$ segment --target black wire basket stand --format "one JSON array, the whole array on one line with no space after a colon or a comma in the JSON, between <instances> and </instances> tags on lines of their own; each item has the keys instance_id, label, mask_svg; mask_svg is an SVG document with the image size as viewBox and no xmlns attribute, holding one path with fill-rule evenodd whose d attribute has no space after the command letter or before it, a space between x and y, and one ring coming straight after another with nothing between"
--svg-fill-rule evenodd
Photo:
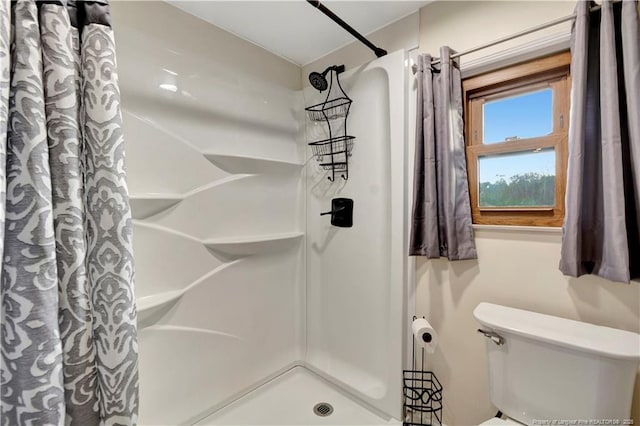
<instances>
[{"instance_id":1,"label":"black wire basket stand","mask_svg":"<svg viewBox=\"0 0 640 426\"><path fill-rule=\"evenodd\" d=\"M433 372L425 370L425 349L420 347L420 362L416 357L415 339L412 339L412 370L403 370L403 410L405 418L403 426L425 426L442 425L443 390L442 386ZM414 315L413 320L417 319Z\"/></svg>"},{"instance_id":2,"label":"black wire basket stand","mask_svg":"<svg viewBox=\"0 0 640 426\"><path fill-rule=\"evenodd\" d=\"M333 66L329 68L330 75L327 96L323 102L305 108L309 120L316 122L326 122L329 138L308 143L321 168L331 172L328 178L331 182L335 181L337 174L347 181L349 174L349 158L352 153L355 137L347 134L347 120L352 101L343 89L339 80L339 74L345 71L345 66ZM340 127L335 120L343 120L342 129L337 131Z\"/></svg>"}]
</instances>

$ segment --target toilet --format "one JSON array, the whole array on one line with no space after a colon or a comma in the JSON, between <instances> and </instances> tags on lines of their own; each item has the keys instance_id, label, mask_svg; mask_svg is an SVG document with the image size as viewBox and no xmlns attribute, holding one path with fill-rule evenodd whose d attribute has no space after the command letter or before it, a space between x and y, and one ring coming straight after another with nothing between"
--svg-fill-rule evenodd
<instances>
[{"instance_id":1,"label":"toilet","mask_svg":"<svg viewBox=\"0 0 640 426\"><path fill-rule=\"evenodd\" d=\"M474 316L481 325L479 330L486 338L489 391L491 401L507 418L492 418L480 425L523 425L584 424L621 424L630 417L634 384L640 359L640 334L537 313L488 303L480 303L474 311Z\"/></svg>"}]
</instances>

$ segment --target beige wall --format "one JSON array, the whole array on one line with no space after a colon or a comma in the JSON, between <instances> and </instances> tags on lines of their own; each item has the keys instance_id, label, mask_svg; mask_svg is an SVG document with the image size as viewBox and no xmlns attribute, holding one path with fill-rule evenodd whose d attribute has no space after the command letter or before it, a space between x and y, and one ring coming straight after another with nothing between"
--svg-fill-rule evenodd
<instances>
[{"instance_id":1,"label":"beige wall","mask_svg":"<svg viewBox=\"0 0 640 426\"><path fill-rule=\"evenodd\" d=\"M420 32L419 39L421 53L430 53L437 57L441 46L446 45L457 51L463 51L477 46L571 14L575 6L575 1L438 1L420 9ZM567 33L572 25L568 22L474 53L462 58L462 67L466 62L552 35L562 33Z\"/></svg>"},{"instance_id":2,"label":"beige wall","mask_svg":"<svg viewBox=\"0 0 640 426\"><path fill-rule=\"evenodd\" d=\"M471 312L479 302L491 302L633 331L640 332L640 283L625 285L591 277L576 279L565 277L558 271L561 240L561 232L482 230L475 232L479 260L454 262L419 259L417 263L417 314L426 316L440 332L440 346L429 362L445 389L445 422L450 425L475 425L495 414L496 410L490 403L487 390L484 338L476 333L477 325ZM460 51L572 13L575 2L527 2L443 1L426 6L420 10L420 51L437 54L440 46L447 45ZM462 63L512 47L517 44L569 30L569 23L465 57ZM640 421L640 380L636 382L634 417Z\"/></svg>"},{"instance_id":3,"label":"beige wall","mask_svg":"<svg viewBox=\"0 0 640 426\"><path fill-rule=\"evenodd\" d=\"M391 53L397 50L404 49L412 49L418 47L419 14L417 12L403 18L372 33L367 35L367 38L375 44ZM322 71L328 66L335 64L344 64L347 70L351 69L366 63L376 58L375 54L368 47L357 41L355 41L321 58L306 65L302 69L302 82L304 86L309 86L308 77L309 73L313 71Z\"/></svg>"}]
</instances>

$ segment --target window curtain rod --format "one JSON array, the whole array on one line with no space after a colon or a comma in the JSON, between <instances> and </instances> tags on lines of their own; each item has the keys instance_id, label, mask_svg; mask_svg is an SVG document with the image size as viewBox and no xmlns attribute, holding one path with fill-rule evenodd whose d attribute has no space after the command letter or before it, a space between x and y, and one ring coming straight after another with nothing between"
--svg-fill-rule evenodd
<instances>
[{"instance_id":1,"label":"window curtain rod","mask_svg":"<svg viewBox=\"0 0 640 426\"><path fill-rule=\"evenodd\" d=\"M576 15L574 12L573 14L536 26L530 28L522 31L493 41L458 53L452 54L450 58L453 59L469 54L515 39L541 30L575 19ZM590 11L593 12L598 10L602 7L598 5L591 8ZM441 59L435 59L430 63L433 65L440 63ZM416 67L414 64L414 74L416 71ZM617 1L613 3L618 3Z\"/></svg>"},{"instance_id":2,"label":"window curtain rod","mask_svg":"<svg viewBox=\"0 0 640 426\"><path fill-rule=\"evenodd\" d=\"M371 42L365 37L344 21L338 16L325 6L318 0L307 0L307 2L319 10L356 38L357 39L371 49L375 53L378 58L386 55L387 51L383 49L378 47Z\"/></svg>"}]
</instances>

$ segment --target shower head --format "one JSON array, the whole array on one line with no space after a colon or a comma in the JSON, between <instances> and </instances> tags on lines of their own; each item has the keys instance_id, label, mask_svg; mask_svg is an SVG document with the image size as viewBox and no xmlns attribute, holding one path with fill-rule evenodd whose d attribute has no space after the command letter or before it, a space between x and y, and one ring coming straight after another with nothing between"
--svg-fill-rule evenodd
<instances>
[{"instance_id":1,"label":"shower head","mask_svg":"<svg viewBox=\"0 0 640 426\"><path fill-rule=\"evenodd\" d=\"M326 76L329 71L334 71L338 74L344 72L345 68L344 65L337 66L333 65L324 70L322 73L314 72L309 73L309 79L310 83L313 87L321 92L328 88L328 82Z\"/></svg>"},{"instance_id":2,"label":"shower head","mask_svg":"<svg viewBox=\"0 0 640 426\"><path fill-rule=\"evenodd\" d=\"M316 72L311 72L309 75L309 79L310 83L313 87L321 92L327 89L328 85L328 84L327 80L325 76L326 74L326 70L323 74Z\"/></svg>"}]
</instances>

